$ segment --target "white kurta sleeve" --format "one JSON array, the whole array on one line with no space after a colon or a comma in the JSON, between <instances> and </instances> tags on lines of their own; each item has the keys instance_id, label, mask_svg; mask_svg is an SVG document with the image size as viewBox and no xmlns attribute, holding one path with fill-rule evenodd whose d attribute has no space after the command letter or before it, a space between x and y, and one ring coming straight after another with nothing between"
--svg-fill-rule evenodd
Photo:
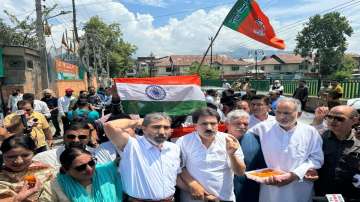
<instances>
[{"instance_id":1,"label":"white kurta sleeve","mask_svg":"<svg viewBox=\"0 0 360 202\"><path fill-rule=\"evenodd\" d=\"M322 149L322 141L321 137L315 129L314 128L313 132L310 137L309 145L307 153L307 159L301 164L297 167L290 172L292 172L298 176L301 181L309 169L317 169L321 168L322 165L324 160L324 157Z\"/></svg>"},{"instance_id":2,"label":"white kurta sleeve","mask_svg":"<svg viewBox=\"0 0 360 202\"><path fill-rule=\"evenodd\" d=\"M58 109L60 116L65 116L64 110L63 107L63 98L62 97L58 99Z\"/></svg>"}]
</instances>

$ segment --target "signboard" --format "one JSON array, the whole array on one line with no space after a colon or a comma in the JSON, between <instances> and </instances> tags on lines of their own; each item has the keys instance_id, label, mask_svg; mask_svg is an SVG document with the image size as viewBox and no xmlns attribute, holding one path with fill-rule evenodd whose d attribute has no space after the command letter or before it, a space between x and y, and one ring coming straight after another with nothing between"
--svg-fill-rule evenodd
<instances>
[{"instance_id":1,"label":"signboard","mask_svg":"<svg viewBox=\"0 0 360 202\"><path fill-rule=\"evenodd\" d=\"M55 67L57 74L57 80L78 80L79 78L79 70L78 66L68 63L65 62L59 59L56 59L55 62Z\"/></svg>"},{"instance_id":2,"label":"signboard","mask_svg":"<svg viewBox=\"0 0 360 202\"><path fill-rule=\"evenodd\" d=\"M0 77L4 77L4 72L3 57L3 50L4 49L0 48Z\"/></svg>"}]
</instances>

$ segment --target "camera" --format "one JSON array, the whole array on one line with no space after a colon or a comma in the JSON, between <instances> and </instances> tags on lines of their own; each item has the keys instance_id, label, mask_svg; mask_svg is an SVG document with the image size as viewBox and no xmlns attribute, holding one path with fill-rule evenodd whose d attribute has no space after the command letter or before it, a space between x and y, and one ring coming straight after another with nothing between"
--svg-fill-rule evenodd
<instances>
[{"instance_id":1,"label":"camera","mask_svg":"<svg viewBox=\"0 0 360 202\"><path fill-rule=\"evenodd\" d=\"M21 121L24 127L24 131L23 131L25 135L30 135L31 132L33 127L37 124L38 120L37 118L31 119L32 120L27 120L26 115L25 117L26 112L23 110L19 110L15 112L17 113L16 114L20 116L21 117Z\"/></svg>"}]
</instances>

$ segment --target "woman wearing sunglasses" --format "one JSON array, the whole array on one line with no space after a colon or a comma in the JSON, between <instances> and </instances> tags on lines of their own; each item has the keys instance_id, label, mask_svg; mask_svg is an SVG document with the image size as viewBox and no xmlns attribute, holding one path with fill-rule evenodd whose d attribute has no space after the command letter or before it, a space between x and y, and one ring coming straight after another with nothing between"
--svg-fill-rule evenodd
<instances>
[{"instance_id":1,"label":"woman wearing sunglasses","mask_svg":"<svg viewBox=\"0 0 360 202\"><path fill-rule=\"evenodd\" d=\"M55 170L48 165L38 162L33 160L34 151L36 148L35 142L28 136L21 134L13 135L4 140L1 146L1 151L3 154L3 159L4 163L0 169L0 201L10 201L14 202L27 201L35 201L48 202L52 201L50 183Z\"/></svg>"},{"instance_id":2,"label":"woman wearing sunglasses","mask_svg":"<svg viewBox=\"0 0 360 202\"><path fill-rule=\"evenodd\" d=\"M116 162L111 162L104 164L96 164L96 160L92 157L91 153L81 147L74 146L66 149L60 156L61 168L60 172L52 184L52 188L54 195L54 201L68 202L122 202L122 189L120 176L117 172Z\"/></svg>"}]
</instances>

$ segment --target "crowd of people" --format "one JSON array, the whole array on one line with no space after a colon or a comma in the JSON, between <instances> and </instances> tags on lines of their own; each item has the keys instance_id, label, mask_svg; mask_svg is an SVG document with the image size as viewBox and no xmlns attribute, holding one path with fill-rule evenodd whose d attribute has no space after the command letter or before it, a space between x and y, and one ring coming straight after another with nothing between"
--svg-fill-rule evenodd
<instances>
[{"instance_id":1,"label":"crowd of people","mask_svg":"<svg viewBox=\"0 0 360 202\"><path fill-rule=\"evenodd\" d=\"M164 112L155 112L142 116L124 113L116 89L110 88L96 90L92 87L75 97L71 88L65 89L65 96L56 98L50 89L44 90L44 97L38 101L33 94L15 91L9 99L7 115L0 130L0 149L3 161L0 170L0 201L63 201L80 202L91 201L170 202L174 201L189 202L203 201L240 202L307 202L319 199L323 200L326 194L342 194L346 201L360 201L360 124L358 111L350 106L342 105L317 107L315 117L310 125L299 120L302 113L306 83L302 81L292 97L284 97L280 82L273 82L268 95L260 95L247 84L245 90L247 94L237 93L230 88L220 93L210 89L205 92L206 108L197 109L187 118L182 120L190 121L195 131L176 138L172 137L174 126L180 127L177 117L170 117ZM248 172L268 168L281 173L261 178L261 182L251 179ZM54 139L62 139L58 145L54 145Z\"/></svg>"}]
</instances>

